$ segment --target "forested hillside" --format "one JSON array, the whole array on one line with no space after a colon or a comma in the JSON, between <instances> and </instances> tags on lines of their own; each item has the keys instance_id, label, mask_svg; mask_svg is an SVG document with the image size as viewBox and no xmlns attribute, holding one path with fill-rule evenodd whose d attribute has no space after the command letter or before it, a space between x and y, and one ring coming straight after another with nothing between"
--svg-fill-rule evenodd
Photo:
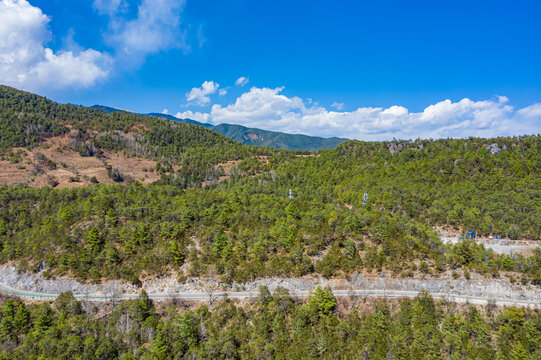
<instances>
[{"instance_id":1,"label":"forested hillside","mask_svg":"<svg viewBox=\"0 0 541 360\"><path fill-rule=\"evenodd\" d=\"M82 157L98 157L103 150L156 159L160 178L154 184L143 186L135 179L112 186L99 184L71 189L16 187L0 187L0 262L16 261L21 268L34 271L45 266L47 276L68 275L87 280L124 279L137 282L147 277L174 272L180 279L216 275L224 282L244 281L267 276L346 276L352 272L388 271L397 276L436 276L447 271L467 269L498 278L503 271L522 278L523 283L541 284L541 251L532 257L497 255L472 241L464 241L454 246L442 244L434 228L439 227L519 239L540 239L541 202L539 189L541 178L540 135L516 138L374 142L349 141L334 149L306 155L243 145L201 127L126 113L106 113L88 108L57 104L38 96L2 87L0 99L3 157L13 158L12 147L38 147L47 137L70 133L70 147L77 150ZM223 176L217 164L234 159L228 177L211 182L207 179ZM120 177L111 169L111 178Z\"/></svg>"},{"instance_id":2,"label":"forested hillside","mask_svg":"<svg viewBox=\"0 0 541 360\"><path fill-rule=\"evenodd\" d=\"M9 300L1 306L0 338L2 342L0 359L297 359L538 359L541 355L541 314L537 311L514 308L496 309L490 307L480 310L470 305L462 307L447 303L436 303L424 293L416 298L395 303L379 301L374 304L355 303L354 299L337 301L328 290L317 288L307 303L291 297L285 289L278 289L272 296L267 288L261 288L259 298L252 304L238 305L224 298L214 307L200 306L196 309L184 309L180 306L156 307L143 292L137 300L110 306L107 315L97 315L89 305L84 306L67 293L63 294L52 304L26 305L17 300Z\"/></svg>"},{"instance_id":3,"label":"forested hillside","mask_svg":"<svg viewBox=\"0 0 541 360\"><path fill-rule=\"evenodd\" d=\"M80 106L59 104L36 95L0 85L0 128L1 132L0 149L5 150L14 147L33 147L48 137L71 133L74 139L73 148L90 157L101 149L110 149L124 151L132 155L156 158L188 166L222 162L239 159L255 154L264 155L277 152L267 149L244 146L212 131L193 125L125 112L113 112L109 114L99 110Z\"/></svg>"},{"instance_id":4,"label":"forested hillside","mask_svg":"<svg viewBox=\"0 0 541 360\"><path fill-rule=\"evenodd\" d=\"M215 131L232 139L248 145L252 145L289 150L298 150L315 151L325 149L334 148L343 143L348 139L334 137L330 138L326 138L296 134L289 134L281 132L276 132L253 128L248 128L240 125L230 124L220 124L211 128Z\"/></svg>"},{"instance_id":5,"label":"forested hillside","mask_svg":"<svg viewBox=\"0 0 541 360\"><path fill-rule=\"evenodd\" d=\"M209 278L225 283L249 281L269 276L346 278L355 273L408 278L470 277L470 270L489 278L506 278L534 287L541 286L541 249L534 250L533 256L499 255L470 239L448 246L439 240L437 228L519 239L540 239L541 137L537 135L512 138L373 142L347 141L336 148L310 154L247 146L199 126L123 112L107 112L78 106L58 104L35 95L0 86L0 161L20 167L51 174L91 159L105 163L112 186L95 178L74 188L61 188L51 180L46 187L31 181L26 185L0 187L0 261L48 278L65 276L98 283L116 278L137 284L160 275L175 274L178 282ZM397 302L359 303L360 298L334 298L330 290L318 288L307 301L293 298L281 287L273 294L261 287L259 300L238 304L223 298L217 305L156 307L143 292L138 300L93 309L89 303L81 304L68 292L52 303L28 305L13 299L0 299L0 359L55 358L113 359L220 358L250 358L477 359L539 359L541 324L540 311L465 307L434 301L427 294ZM152 178L129 178L110 164L117 163L154 165ZM71 160L70 164L52 161L63 156Z\"/></svg>"},{"instance_id":6,"label":"forested hillside","mask_svg":"<svg viewBox=\"0 0 541 360\"><path fill-rule=\"evenodd\" d=\"M217 164L239 160L252 156L288 156L283 152L271 149L246 146L205 128L176 121L169 121L151 116L143 116L127 112L113 112L109 114L100 110L79 106L58 104L39 96L0 85L0 151L3 155L0 159L18 163L22 161L21 156L25 153L9 151L15 147L24 147L28 149L51 146L49 139L65 138L69 146L58 147L57 152L74 151L85 157L104 158L104 151L117 151L128 157L141 157L154 160L158 163L155 170L160 174L169 173L175 165L181 169L179 178L175 177L177 185L189 186L200 185L205 181L217 179L225 174ZM53 164L38 153L41 164L33 172L42 172L41 165L56 167L63 164ZM112 176L115 180L124 180L122 174L118 173ZM108 169L109 173L119 169Z\"/></svg>"}]
</instances>

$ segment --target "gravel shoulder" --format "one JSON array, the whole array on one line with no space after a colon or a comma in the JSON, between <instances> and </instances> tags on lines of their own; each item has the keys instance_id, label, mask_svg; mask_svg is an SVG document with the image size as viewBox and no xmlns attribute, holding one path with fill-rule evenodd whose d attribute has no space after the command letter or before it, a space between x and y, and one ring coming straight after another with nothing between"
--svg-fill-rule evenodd
<instances>
[{"instance_id":1,"label":"gravel shoulder","mask_svg":"<svg viewBox=\"0 0 541 360\"><path fill-rule=\"evenodd\" d=\"M521 254L526 256L530 256L532 251L537 248L541 248L541 241L537 240L513 240L506 238L499 239L495 238L476 237L475 242L483 244L486 248L490 249L499 254L504 254L508 255L517 254ZM450 244L455 244L459 242L460 233L439 229L440 238L443 243Z\"/></svg>"},{"instance_id":2,"label":"gravel shoulder","mask_svg":"<svg viewBox=\"0 0 541 360\"><path fill-rule=\"evenodd\" d=\"M512 284L505 278L495 279L483 277L477 274L472 274L470 281L464 278L454 279L448 274L444 274L439 278L410 278L406 279L398 278L391 278L384 275L376 276L364 276L360 274L355 274L348 279L300 278L270 278L241 283L234 283L230 285L221 284L217 281L200 279L195 278L179 284L173 275L155 278L144 282L141 287L117 281L111 281L100 284L87 284L71 279L59 279L53 280L45 279L39 274L32 274L20 271L12 265L1 265L0 270L0 286L10 291L16 290L38 294L58 294L63 292L70 291L77 295L86 296L99 295L110 296L128 296L139 293L143 289L151 295L183 294L187 296L208 293L230 292L257 293L259 286L266 286L272 291L279 287L286 288L294 294L298 292L303 294L320 286L328 286L337 291L347 291L352 289L360 292L373 293L412 292L427 291L433 294L446 294L449 298L458 297L467 297L499 300L504 301L525 301L541 304L541 287Z\"/></svg>"}]
</instances>

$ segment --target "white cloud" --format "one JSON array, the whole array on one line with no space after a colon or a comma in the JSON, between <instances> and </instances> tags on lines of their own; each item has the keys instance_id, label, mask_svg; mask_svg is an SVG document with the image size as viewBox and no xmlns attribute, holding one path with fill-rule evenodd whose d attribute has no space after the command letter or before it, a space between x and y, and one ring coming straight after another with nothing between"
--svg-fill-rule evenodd
<instances>
[{"instance_id":1,"label":"white cloud","mask_svg":"<svg viewBox=\"0 0 541 360\"><path fill-rule=\"evenodd\" d=\"M169 114L169 111L166 107L162 112L162 114L166 114L165 115Z\"/></svg>"},{"instance_id":2,"label":"white cloud","mask_svg":"<svg viewBox=\"0 0 541 360\"><path fill-rule=\"evenodd\" d=\"M50 20L40 9L31 5L25 0L0 0L0 82L9 85L28 90L35 90L43 88L90 87L108 75L108 69L112 59L107 55L91 49L76 52L68 51L60 51L56 53L44 46L51 38L51 34L47 27Z\"/></svg>"},{"instance_id":3,"label":"white cloud","mask_svg":"<svg viewBox=\"0 0 541 360\"><path fill-rule=\"evenodd\" d=\"M273 89L253 87L236 99L234 103L224 106L215 104L208 113L186 111L180 117L219 124L219 123L232 123L246 126L293 133L324 136L335 136L365 140L388 140L394 138L440 138L453 137L457 138L473 136L488 137L537 133L541 130L541 102L518 110L507 104L509 100L504 97L497 97L494 101L490 100L474 101L466 98L456 102L445 100L429 106L421 112L410 112L407 108L395 105L387 108L375 107L362 107L350 112L330 111L316 103L305 101L298 97L289 97L282 94L283 87Z\"/></svg>"},{"instance_id":4,"label":"white cloud","mask_svg":"<svg viewBox=\"0 0 541 360\"><path fill-rule=\"evenodd\" d=\"M536 118L540 119L541 117L541 103L537 103L519 110L518 113L526 118Z\"/></svg>"},{"instance_id":5,"label":"white cloud","mask_svg":"<svg viewBox=\"0 0 541 360\"><path fill-rule=\"evenodd\" d=\"M100 0L94 0L94 6L99 12L110 16L110 30L104 37L116 48L117 56L122 57L123 61L135 63L142 61L146 55L174 48L189 50L189 46L186 42L186 34L181 28L181 14L186 0L143 0L138 7L136 19L128 19L118 14L124 3L122 0L115 0L111 2Z\"/></svg>"},{"instance_id":6,"label":"white cloud","mask_svg":"<svg viewBox=\"0 0 541 360\"><path fill-rule=\"evenodd\" d=\"M206 105L210 103L210 99L208 95L216 94L220 85L212 81L205 81L201 87L192 88L190 92L186 93L186 97L188 102L193 103L197 105L202 106Z\"/></svg>"},{"instance_id":7,"label":"white cloud","mask_svg":"<svg viewBox=\"0 0 541 360\"><path fill-rule=\"evenodd\" d=\"M249 83L249 78L242 76L235 81L235 84L238 86L243 86Z\"/></svg>"},{"instance_id":8,"label":"white cloud","mask_svg":"<svg viewBox=\"0 0 541 360\"><path fill-rule=\"evenodd\" d=\"M189 119L205 123L209 122L210 115L206 113L194 112L188 110L188 111L183 112L179 112L174 116L180 119Z\"/></svg>"},{"instance_id":9,"label":"white cloud","mask_svg":"<svg viewBox=\"0 0 541 360\"><path fill-rule=\"evenodd\" d=\"M408 109L404 107L395 105L383 110L382 114L387 116L398 117L403 116L408 114Z\"/></svg>"},{"instance_id":10,"label":"white cloud","mask_svg":"<svg viewBox=\"0 0 541 360\"><path fill-rule=\"evenodd\" d=\"M228 93L226 89L220 89L219 91L219 95L222 96L224 96Z\"/></svg>"},{"instance_id":11,"label":"white cloud","mask_svg":"<svg viewBox=\"0 0 541 360\"><path fill-rule=\"evenodd\" d=\"M110 76L113 68L117 69L121 65L126 69L140 64L148 54L178 48L189 51L190 47L186 41L186 34L181 27L181 15L186 0L140 0L135 18L128 17L128 0L93 0L93 8L100 14L110 16L109 27L104 33L104 38L114 49L114 57L96 50L82 48L73 41L74 32L72 28L63 40L64 46L61 50L54 51L46 46L52 38L52 34L48 27L50 19L40 8L33 6L26 0L0 0L0 83L32 91L43 89L60 89L82 87L89 87Z\"/></svg>"},{"instance_id":12,"label":"white cloud","mask_svg":"<svg viewBox=\"0 0 541 360\"><path fill-rule=\"evenodd\" d=\"M339 110L343 110L345 106L345 104L344 103L334 102L331 106L336 109Z\"/></svg>"},{"instance_id":13,"label":"white cloud","mask_svg":"<svg viewBox=\"0 0 541 360\"><path fill-rule=\"evenodd\" d=\"M509 102L509 98L506 96L497 96L499 102L501 103L505 103Z\"/></svg>"}]
</instances>

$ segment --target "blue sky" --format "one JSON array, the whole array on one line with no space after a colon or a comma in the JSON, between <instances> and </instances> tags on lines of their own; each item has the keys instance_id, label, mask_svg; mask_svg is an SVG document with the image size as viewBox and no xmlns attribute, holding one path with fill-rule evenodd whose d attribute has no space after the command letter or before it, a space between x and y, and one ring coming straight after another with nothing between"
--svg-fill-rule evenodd
<instances>
[{"instance_id":1,"label":"blue sky","mask_svg":"<svg viewBox=\"0 0 541 360\"><path fill-rule=\"evenodd\" d=\"M169 113L215 123L228 122L275 130L326 136L342 136L371 140L401 137L493 136L541 132L541 1L375 1L121 0L29 0L0 0L0 36L12 40L0 41L0 83L34 91L58 101L88 105L101 104L143 112L159 112L167 108ZM234 84L241 76L249 80Z\"/></svg>"}]
</instances>

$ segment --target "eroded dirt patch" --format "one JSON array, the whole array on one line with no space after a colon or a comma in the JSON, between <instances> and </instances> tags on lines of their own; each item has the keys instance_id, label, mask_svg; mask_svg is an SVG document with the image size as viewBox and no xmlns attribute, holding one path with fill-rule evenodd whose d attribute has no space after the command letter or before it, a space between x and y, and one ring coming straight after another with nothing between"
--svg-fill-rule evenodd
<instances>
[{"instance_id":1,"label":"eroded dirt patch","mask_svg":"<svg viewBox=\"0 0 541 360\"><path fill-rule=\"evenodd\" d=\"M0 160L0 185L11 185L24 184L35 187L48 186L54 185L59 188L71 188L88 186L98 182L104 184L112 184L116 182L109 176L108 168L117 169L125 179L132 179L147 184L157 181L160 177L155 170L157 161L135 157L129 157L121 152L104 151L101 157L84 157L69 148L69 140L67 136L49 138L40 146L31 150L20 148L12 149L11 153L19 155L15 156L4 156L4 160Z\"/></svg>"}]
</instances>

